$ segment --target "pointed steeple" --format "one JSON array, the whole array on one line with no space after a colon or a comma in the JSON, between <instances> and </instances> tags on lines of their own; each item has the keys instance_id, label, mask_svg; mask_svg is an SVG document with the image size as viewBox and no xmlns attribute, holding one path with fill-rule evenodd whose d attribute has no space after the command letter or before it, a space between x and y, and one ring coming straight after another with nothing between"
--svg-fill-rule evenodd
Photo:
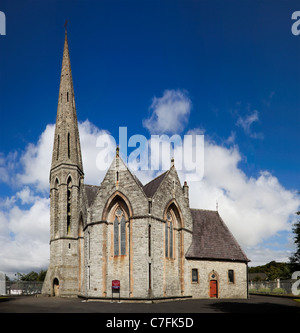
<instances>
[{"instance_id":1,"label":"pointed steeple","mask_svg":"<svg viewBox=\"0 0 300 333\"><path fill-rule=\"evenodd\" d=\"M76 166L81 174L83 175L83 170L82 159L79 135L74 93L72 76L67 35L67 31L65 31L65 36L63 56L61 73L59 93L57 113L55 133L53 150L51 171L55 168L62 164L66 164Z\"/></svg>"}]
</instances>

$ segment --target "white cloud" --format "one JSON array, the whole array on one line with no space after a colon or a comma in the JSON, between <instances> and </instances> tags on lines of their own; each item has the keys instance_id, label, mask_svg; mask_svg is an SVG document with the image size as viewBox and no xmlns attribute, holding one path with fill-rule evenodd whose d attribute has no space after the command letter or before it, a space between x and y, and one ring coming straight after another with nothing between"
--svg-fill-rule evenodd
<instances>
[{"instance_id":1,"label":"white cloud","mask_svg":"<svg viewBox=\"0 0 300 333\"><path fill-rule=\"evenodd\" d=\"M259 139L263 139L263 134L261 133L253 132L251 128L251 125L254 123L259 121L259 114L257 110L255 110L250 114L249 114L243 118L243 117L240 116L237 121L236 125L242 127L245 133L246 134L253 138Z\"/></svg>"},{"instance_id":2,"label":"white cloud","mask_svg":"<svg viewBox=\"0 0 300 333\"><path fill-rule=\"evenodd\" d=\"M18 156L17 152L15 150L14 152L10 152L6 157L3 153L0 153L0 181L5 183L10 184L14 183L14 179L11 179L10 174L14 171L16 167L16 163Z\"/></svg>"},{"instance_id":3,"label":"white cloud","mask_svg":"<svg viewBox=\"0 0 300 333\"><path fill-rule=\"evenodd\" d=\"M105 166L109 165L115 155L116 151L115 150L116 146L113 137L109 135L108 131L101 130L87 120L84 122L79 124L80 139L82 152L83 165L85 176L85 184L99 185L103 178L107 170L105 170ZM106 148L98 147L99 141L101 141L101 138L105 138L108 144ZM103 157L105 158L97 158L98 156ZM103 160L107 157L107 161Z\"/></svg>"},{"instance_id":4,"label":"white cloud","mask_svg":"<svg viewBox=\"0 0 300 333\"><path fill-rule=\"evenodd\" d=\"M249 257L251 254L251 261L248 266L252 266L263 265L271 261L283 262L287 262L289 261L289 257L294 253L296 249L287 249L281 248L277 249L271 248L268 247L263 244L259 244L261 245L256 245L252 247L246 248L247 253L249 253Z\"/></svg>"},{"instance_id":5,"label":"white cloud","mask_svg":"<svg viewBox=\"0 0 300 333\"><path fill-rule=\"evenodd\" d=\"M220 215L251 259L261 262L261 257L264 241L273 236L286 230L290 230L294 212L298 209L300 202L295 191L291 191L284 188L276 177L267 171L261 171L257 177L248 177L238 165L242 158L237 145L226 148L206 139L204 154L204 178L199 182L189 182L190 190L190 207L215 210L218 201ZM0 166L6 166L3 180L14 177L13 171L18 169L17 179L19 186L16 193L10 197L0 198L0 271L11 272L37 270L47 267L49 256L49 200L48 196L49 184L49 176L54 130L54 125L48 125L36 144L29 144L20 158L14 153L6 158L0 155ZM98 170L96 162L100 149L96 145L99 135L108 133L99 129L87 120L79 125L85 177L85 183L100 185L106 171ZM171 116L167 104L162 102L169 100L169 104L177 98L171 98L174 91L165 93L161 99L153 102L156 111L162 106L167 117L173 117L173 129L177 128L183 113L186 117L189 112L178 112ZM139 171L134 172L145 183L157 175L155 171ZM285 250L273 250L268 248L266 259L272 258L272 253L278 258L288 257ZM162 119L159 111L157 118L150 124L160 126ZM181 181L187 180L185 171L178 171ZM108 151L109 158L116 153L112 144ZM191 105L186 101L187 105L184 109L189 110ZM203 133L195 128L192 133Z\"/></svg>"},{"instance_id":6,"label":"white cloud","mask_svg":"<svg viewBox=\"0 0 300 333\"><path fill-rule=\"evenodd\" d=\"M19 159L16 153L10 154L6 157L0 155L0 165L4 166L1 180L11 184L19 190L10 197L0 198L0 270L11 276L18 271L21 272L37 271L48 266L49 254L50 209L49 204L49 176L51 163L53 142L55 126L53 124L49 124L42 133L36 144L32 143L28 145ZM100 150L96 146L96 141L99 136L108 133L99 129L87 120L79 124L84 170L86 172L85 183L99 184L104 176L105 171L99 171L96 165L96 157ZM15 175L16 169L19 172ZM113 152L115 155L115 147Z\"/></svg>"},{"instance_id":7,"label":"white cloud","mask_svg":"<svg viewBox=\"0 0 300 333\"><path fill-rule=\"evenodd\" d=\"M21 200L21 203L22 205L27 204L31 204L35 202L38 197L34 195L29 187L30 186L25 186L21 191L17 192L16 197L17 198Z\"/></svg>"},{"instance_id":8,"label":"white cloud","mask_svg":"<svg viewBox=\"0 0 300 333\"><path fill-rule=\"evenodd\" d=\"M249 177L240 169L238 164L241 160L241 156L237 146L229 148L222 147L210 142L206 142L205 149L204 177L201 182L190 183L190 203L192 207L197 208L216 209L216 202L218 202L219 212L230 229L242 246L246 247L258 244L279 232L285 230L290 230L292 219L295 219L294 212L296 212L300 204L300 201L296 191L291 191L284 188L279 182L277 178L267 171L261 171L258 177ZM180 178L184 181L184 175L180 174Z\"/></svg>"},{"instance_id":9,"label":"white cloud","mask_svg":"<svg viewBox=\"0 0 300 333\"><path fill-rule=\"evenodd\" d=\"M32 270L38 271L42 268L46 269L48 265L49 253L49 231L50 227L49 214L49 199L37 197L32 206L28 209L21 208L16 205L7 212L0 212L0 230L1 234L0 241L0 270L11 276L18 271L21 272L28 272Z\"/></svg>"},{"instance_id":10,"label":"white cloud","mask_svg":"<svg viewBox=\"0 0 300 333\"><path fill-rule=\"evenodd\" d=\"M20 162L22 166L22 171L17 174L17 178L19 185L33 185L35 189L43 193L49 192L49 178L52 154L55 126L54 124L48 124L38 140L37 144L30 143L21 157ZM85 175L85 182L99 184L104 175L104 171L102 171L97 167L96 162L97 156L101 150L96 144L97 138L102 135L108 135L107 131L101 130L87 120L79 124L80 139L81 143L83 164ZM111 143L109 152L110 159L113 152L115 155L115 146Z\"/></svg>"},{"instance_id":11,"label":"white cloud","mask_svg":"<svg viewBox=\"0 0 300 333\"><path fill-rule=\"evenodd\" d=\"M37 144L30 143L26 148L25 153L21 157L20 161L23 167L23 171L17 174L17 179L19 183L24 185L26 184L35 186L37 190L45 193L49 188L49 175L51 163L53 142L54 136L55 125L51 124L46 126L46 128L38 140Z\"/></svg>"},{"instance_id":12,"label":"white cloud","mask_svg":"<svg viewBox=\"0 0 300 333\"><path fill-rule=\"evenodd\" d=\"M159 134L178 133L182 132L186 125L190 114L191 106L191 102L185 91L181 90L165 90L163 96L159 98L154 97L151 104L150 109L152 112L150 118L142 120L144 127L148 129L151 134Z\"/></svg>"}]
</instances>

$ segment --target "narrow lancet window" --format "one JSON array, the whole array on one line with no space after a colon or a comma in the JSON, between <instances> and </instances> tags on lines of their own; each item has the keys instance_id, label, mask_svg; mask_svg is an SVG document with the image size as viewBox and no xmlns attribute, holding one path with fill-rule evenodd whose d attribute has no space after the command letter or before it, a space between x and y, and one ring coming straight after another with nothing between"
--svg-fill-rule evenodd
<instances>
[{"instance_id":1,"label":"narrow lancet window","mask_svg":"<svg viewBox=\"0 0 300 333\"><path fill-rule=\"evenodd\" d=\"M174 236L174 229L173 212L172 214L170 210L167 214L167 216L165 224L165 256L169 258L173 258L174 256L174 246L173 242Z\"/></svg>"},{"instance_id":2,"label":"narrow lancet window","mask_svg":"<svg viewBox=\"0 0 300 333\"><path fill-rule=\"evenodd\" d=\"M72 201L72 189L71 191L72 186L72 182L71 177L69 177L67 183L67 233L68 235L71 231L71 215L72 209L71 205Z\"/></svg>"},{"instance_id":3,"label":"narrow lancet window","mask_svg":"<svg viewBox=\"0 0 300 333\"><path fill-rule=\"evenodd\" d=\"M170 221L169 234L170 232L169 248L169 257L172 258L173 258L173 225L172 221Z\"/></svg>"},{"instance_id":4,"label":"narrow lancet window","mask_svg":"<svg viewBox=\"0 0 300 333\"><path fill-rule=\"evenodd\" d=\"M126 255L126 224L125 215L123 211L119 206L115 211L114 216L113 230L114 234L114 256L125 255Z\"/></svg>"},{"instance_id":5,"label":"narrow lancet window","mask_svg":"<svg viewBox=\"0 0 300 333\"><path fill-rule=\"evenodd\" d=\"M60 137L58 134L57 141L57 155L56 159L58 160L59 156L60 142Z\"/></svg>"},{"instance_id":6,"label":"narrow lancet window","mask_svg":"<svg viewBox=\"0 0 300 333\"><path fill-rule=\"evenodd\" d=\"M148 255L150 258L151 254L151 226L149 223L148 230Z\"/></svg>"},{"instance_id":7,"label":"narrow lancet window","mask_svg":"<svg viewBox=\"0 0 300 333\"><path fill-rule=\"evenodd\" d=\"M71 192L68 188L67 195L67 234L71 233L70 232L71 224Z\"/></svg>"},{"instance_id":8,"label":"narrow lancet window","mask_svg":"<svg viewBox=\"0 0 300 333\"><path fill-rule=\"evenodd\" d=\"M68 133L67 141L69 142L67 142L68 146L68 158L70 158L70 133Z\"/></svg>"},{"instance_id":9,"label":"narrow lancet window","mask_svg":"<svg viewBox=\"0 0 300 333\"><path fill-rule=\"evenodd\" d=\"M168 224L166 221L165 226L165 256L168 257Z\"/></svg>"},{"instance_id":10,"label":"narrow lancet window","mask_svg":"<svg viewBox=\"0 0 300 333\"><path fill-rule=\"evenodd\" d=\"M121 219L120 232L121 230L121 255L125 255L126 253L126 227L124 215L123 215Z\"/></svg>"},{"instance_id":11,"label":"narrow lancet window","mask_svg":"<svg viewBox=\"0 0 300 333\"><path fill-rule=\"evenodd\" d=\"M114 222L114 256L118 256L119 254L119 222L117 217L116 215Z\"/></svg>"}]
</instances>

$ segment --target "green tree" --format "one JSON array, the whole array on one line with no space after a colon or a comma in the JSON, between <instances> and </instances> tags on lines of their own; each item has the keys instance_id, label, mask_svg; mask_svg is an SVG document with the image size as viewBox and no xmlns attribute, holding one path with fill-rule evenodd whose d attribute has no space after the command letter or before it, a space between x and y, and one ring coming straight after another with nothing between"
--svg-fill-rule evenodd
<instances>
[{"instance_id":1,"label":"green tree","mask_svg":"<svg viewBox=\"0 0 300 333\"><path fill-rule=\"evenodd\" d=\"M38 281L44 281L44 280L46 276L47 270L41 270L38 275Z\"/></svg>"},{"instance_id":2,"label":"green tree","mask_svg":"<svg viewBox=\"0 0 300 333\"><path fill-rule=\"evenodd\" d=\"M24 281L37 281L38 275L39 274L35 272L33 271L27 274L23 274L21 277L21 280Z\"/></svg>"},{"instance_id":3,"label":"green tree","mask_svg":"<svg viewBox=\"0 0 300 333\"><path fill-rule=\"evenodd\" d=\"M249 273L264 273L267 275L267 279L270 280L274 280L278 278L283 279L289 279L291 276L291 265L287 263L280 263L273 261L261 266L252 267L249 269Z\"/></svg>"},{"instance_id":4,"label":"green tree","mask_svg":"<svg viewBox=\"0 0 300 333\"><path fill-rule=\"evenodd\" d=\"M48 270L42 270L38 273L33 271L27 274L23 274L19 273L16 274L17 278L17 280L26 281L44 281L47 271Z\"/></svg>"}]
</instances>

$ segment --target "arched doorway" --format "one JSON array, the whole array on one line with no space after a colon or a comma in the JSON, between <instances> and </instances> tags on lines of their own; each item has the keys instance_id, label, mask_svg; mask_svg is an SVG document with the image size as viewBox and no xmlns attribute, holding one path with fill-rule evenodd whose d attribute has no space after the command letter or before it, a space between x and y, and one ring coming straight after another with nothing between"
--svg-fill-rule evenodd
<instances>
[{"instance_id":1,"label":"arched doorway","mask_svg":"<svg viewBox=\"0 0 300 333\"><path fill-rule=\"evenodd\" d=\"M218 284L217 280L210 280L210 298L217 298L218 296Z\"/></svg>"},{"instance_id":2,"label":"arched doorway","mask_svg":"<svg viewBox=\"0 0 300 333\"><path fill-rule=\"evenodd\" d=\"M218 286L218 282L219 278L217 272L216 272L213 270L209 275L209 297L212 298L218 298L218 292L219 294Z\"/></svg>"},{"instance_id":3,"label":"arched doorway","mask_svg":"<svg viewBox=\"0 0 300 333\"><path fill-rule=\"evenodd\" d=\"M54 296L59 296L59 281L56 277L53 281L53 290Z\"/></svg>"}]
</instances>

